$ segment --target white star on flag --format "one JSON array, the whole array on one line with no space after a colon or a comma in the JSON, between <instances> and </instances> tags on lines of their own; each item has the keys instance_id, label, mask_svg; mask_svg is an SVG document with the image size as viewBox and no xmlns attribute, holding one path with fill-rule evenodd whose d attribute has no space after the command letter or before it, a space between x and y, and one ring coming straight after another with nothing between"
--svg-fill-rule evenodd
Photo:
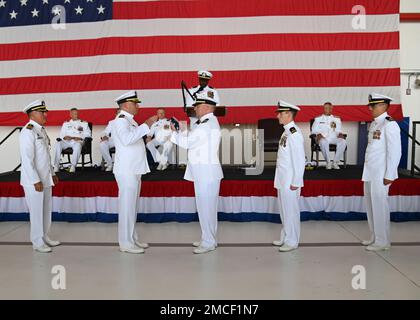
<instances>
[{"instance_id":1,"label":"white star on flag","mask_svg":"<svg viewBox=\"0 0 420 320\"><path fill-rule=\"evenodd\" d=\"M54 15L60 15L61 11L58 6L56 6L52 9L52 13L54 13Z\"/></svg>"},{"instance_id":2,"label":"white star on flag","mask_svg":"<svg viewBox=\"0 0 420 320\"><path fill-rule=\"evenodd\" d=\"M43 4L48 4L48 0L43 0Z\"/></svg>"},{"instance_id":3,"label":"white star on flag","mask_svg":"<svg viewBox=\"0 0 420 320\"><path fill-rule=\"evenodd\" d=\"M87 2L93 2L93 0L87 0Z\"/></svg>"},{"instance_id":4,"label":"white star on flag","mask_svg":"<svg viewBox=\"0 0 420 320\"><path fill-rule=\"evenodd\" d=\"M65 0L64 3L70 3L70 0Z\"/></svg>"},{"instance_id":5,"label":"white star on flag","mask_svg":"<svg viewBox=\"0 0 420 320\"><path fill-rule=\"evenodd\" d=\"M101 5L99 5L101 6L97 8L98 12L98 14L104 14L104 10L107 9Z\"/></svg>"},{"instance_id":6,"label":"white star on flag","mask_svg":"<svg viewBox=\"0 0 420 320\"><path fill-rule=\"evenodd\" d=\"M8 14L12 17L9 19L16 19L18 13L13 10L11 13Z\"/></svg>"},{"instance_id":7,"label":"white star on flag","mask_svg":"<svg viewBox=\"0 0 420 320\"><path fill-rule=\"evenodd\" d=\"M82 14L83 8L82 9L79 5L76 9L75 7L76 13L77 14Z\"/></svg>"},{"instance_id":8,"label":"white star on flag","mask_svg":"<svg viewBox=\"0 0 420 320\"><path fill-rule=\"evenodd\" d=\"M32 15L32 17L36 17L34 16L38 17L39 16L39 12L35 7L33 11L31 11Z\"/></svg>"},{"instance_id":9,"label":"white star on flag","mask_svg":"<svg viewBox=\"0 0 420 320\"><path fill-rule=\"evenodd\" d=\"M0 0L0 7L5 7L6 3L6 1L2 0Z\"/></svg>"},{"instance_id":10,"label":"white star on flag","mask_svg":"<svg viewBox=\"0 0 420 320\"><path fill-rule=\"evenodd\" d=\"M21 6L26 6L27 5L27 1L29 0L20 0Z\"/></svg>"}]
</instances>

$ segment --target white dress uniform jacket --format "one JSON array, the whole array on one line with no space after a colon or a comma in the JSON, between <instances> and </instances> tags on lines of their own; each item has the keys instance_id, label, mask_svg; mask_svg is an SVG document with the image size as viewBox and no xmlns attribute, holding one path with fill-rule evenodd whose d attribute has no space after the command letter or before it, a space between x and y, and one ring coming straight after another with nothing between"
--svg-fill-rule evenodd
<instances>
[{"instance_id":1,"label":"white dress uniform jacket","mask_svg":"<svg viewBox=\"0 0 420 320\"><path fill-rule=\"evenodd\" d=\"M189 90L191 94L195 97L197 93L206 93L210 91L211 98L216 102L216 106L220 105L220 97L216 89L213 88L209 86L207 86L202 89L201 89L199 85L194 87L193 87ZM194 101L187 93L186 95L186 103L187 107L191 107Z\"/></svg>"},{"instance_id":2,"label":"white dress uniform jacket","mask_svg":"<svg viewBox=\"0 0 420 320\"><path fill-rule=\"evenodd\" d=\"M170 122L168 119L164 118L165 119L158 119L150 128L150 130L147 136L152 137L156 135L157 131L159 131L163 126L168 125L170 126Z\"/></svg>"},{"instance_id":3,"label":"white dress uniform jacket","mask_svg":"<svg viewBox=\"0 0 420 320\"><path fill-rule=\"evenodd\" d=\"M50 140L44 128L34 121L30 120L22 130L20 136L21 170L20 184L23 186L34 186L35 183L42 182L43 186L46 187L53 186L52 176L54 171L51 165L50 148Z\"/></svg>"},{"instance_id":4,"label":"white dress uniform jacket","mask_svg":"<svg viewBox=\"0 0 420 320\"><path fill-rule=\"evenodd\" d=\"M284 126L284 131L279 142L279 146L274 183L274 187L278 190L278 202L281 219L283 226L280 235L280 242L290 247L297 248L299 243L300 233L300 217L299 200L302 186L304 185L303 180L305 165L304 140L301 131L294 122L292 122ZM291 190L290 186L298 187L298 190Z\"/></svg>"},{"instance_id":5,"label":"white dress uniform jacket","mask_svg":"<svg viewBox=\"0 0 420 320\"><path fill-rule=\"evenodd\" d=\"M106 137L110 138L112 137L111 130L112 124L115 119L110 121L109 121L101 136L102 137Z\"/></svg>"},{"instance_id":6,"label":"white dress uniform jacket","mask_svg":"<svg viewBox=\"0 0 420 320\"><path fill-rule=\"evenodd\" d=\"M336 138L341 131L342 127L341 119L332 115L328 116L324 114L320 116L315 118L312 128L312 134L320 134L325 138Z\"/></svg>"},{"instance_id":7,"label":"white dress uniform jacket","mask_svg":"<svg viewBox=\"0 0 420 320\"><path fill-rule=\"evenodd\" d=\"M284 126L284 131L280 139L279 144L274 183L274 187L278 189L283 187L289 188L291 184L296 187L304 187L303 178L305 167L305 163L304 140L301 131L294 122L292 122Z\"/></svg>"},{"instance_id":8,"label":"white dress uniform jacket","mask_svg":"<svg viewBox=\"0 0 420 320\"><path fill-rule=\"evenodd\" d=\"M79 119L80 120L70 120L63 123L62 128L60 132L60 139L64 139L65 136L76 137L83 139L88 138L86 137L91 137L92 134L87 122Z\"/></svg>"},{"instance_id":9,"label":"white dress uniform jacket","mask_svg":"<svg viewBox=\"0 0 420 320\"><path fill-rule=\"evenodd\" d=\"M146 152L143 137L149 133L149 128L145 123L139 126L130 113L122 110L119 115L114 121L111 130L116 149L114 165L114 169L113 170L114 174L139 174L141 175L150 172L146 157Z\"/></svg>"},{"instance_id":10,"label":"white dress uniform jacket","mask_svg":"<svg viewBox=\"0 0 420 320\"><path fill-rule=\"evenodd\" d=\"M223 177L223 173L218 154L219 146L221 138L220 126L217 119L212 112L202 117L199 124L196 123L191 131L182 133L172 132L171 141L179 145L180 147L188 150L188 158L186 171L184 177L184 179L191 181L208 180L221 180Z\"/></svg>"},{"instance_id":11,"label":"white dress uniform jacket","mask_svg":"<svg viewBox=\"0 0 420 320\"><path fill-rule=\"evenodd\" d=\"M371 123L368 135L368 143L365 155L365 159L362 180L366 181L380 180L382 183L383 179L394 180L398 178L398 167L401 156L401 150L400 129L397 123L391 119L386 112L374 119L375 120Z\"/></svg>"},{"instance_id":12,"label":"white dress uniform jacket","mask_svg":"<svg viewBox=\"0 0 420 320\"><path fill-rule=\"evenodd\" d=\"M106 127L101 136L102 137L108 137L108 139L106 140L102 140L100 143L100 149L102 156L106 162L108 167L112 166L113 161L110 152L110 148L113 148L115 145L114 140L113 140L111 131L113 120L111 120Z\"/></svg>"}]
</instances>

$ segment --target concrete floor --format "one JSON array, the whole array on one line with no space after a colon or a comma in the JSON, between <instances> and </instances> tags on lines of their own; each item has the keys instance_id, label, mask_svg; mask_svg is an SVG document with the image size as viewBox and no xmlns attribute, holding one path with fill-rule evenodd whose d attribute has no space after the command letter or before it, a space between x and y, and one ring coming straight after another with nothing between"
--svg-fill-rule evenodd
<instances>
[{"instance_id":1,"label":"concrete floor","mask_svg":"<svg viewBox=\"0 0 420 320\"><path fill-rule=\"evenodd\" d=\"M270 245L271 241L278 238L281 225L261 222L249 222L243 223L219 222L219 247L216 251L203 255L192 255L191 242L199 240L199 223L136 224L142 241L150 242L151 246L143 256L120 253L116 242L118 225L99 223L53 223L51 238L62 241L63 245L54 249L53 254L42 254L33 251L29 241L29 224L25 222L0 222L0 299L420 299L420 222L391 223L393 246L390 251L378 253L366 252L358 242L368 236L367 221L345 222L311 221L302 223L301 247L294 252L282 253ZM50 272L54 265L63 265L66 271L66 290L54 290L51 285L54 275ZM356 290L352 288L352 267L360 264L366 269L366 289Z\"/></svg>"}]
</instances>

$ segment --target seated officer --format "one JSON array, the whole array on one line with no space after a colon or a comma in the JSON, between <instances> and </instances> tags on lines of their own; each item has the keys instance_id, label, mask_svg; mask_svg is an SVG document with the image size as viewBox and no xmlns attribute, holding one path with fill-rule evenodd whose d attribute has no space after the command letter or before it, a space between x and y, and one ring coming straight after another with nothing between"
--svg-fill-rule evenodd
<instances>
[{"instance_id":1,"label":"seated officer","mask_svg":"<svg viewBox=\"0 0 420 320\"><path fill-rule=\"evenodd\" d=\"M111 133L112 123L113 123L115 119L114 119L110 121L106 127L101 136L100 148L101 154L106 163L106 170L107 172L111 172L113 168L113 164L112 157L110 150L111 148L115 147L115 144L112 138ZM116 109L116 116L118 116L120 109Z\"/></svg>"},{"instance_id":2,"label":"seated officer","mask_svg":"<svg viewBox=\"0 0 420 320\"><path fill-rule=\"evenodd\" d=\"M324 104L324 114L316 118L313 124L312 129L312 134L315 134L317 142L320 146L321 151L327 163L326 168L328 170L333 168L336 169L340 169L339 162L346 148L346 141L341 131L341 119L332 115L333 105L329 102L324 103ZM331 161L329 147L330 143L336 145L336 151L332 164Z\"/></svg>"},{"instance_id":3,"label":"seated officer","mask_svg":"<svg viewBox=\"0 0 420 320\"><path fill-rule=\"evenodd\" d=\"M87 122L79 119L78 112L78 108L73 108L69 110L71 119L63 123L59 138L62 139L56 143L55 150L54 171L57 172L59 171L59 166L62 150L69 148L72 148L73 152L71 156L71 163L70 172L74 172L80 156L81 155L81 151L85 138L91 137L91 131L89 127Z\"/></svg>"},{"instance_id":4,"label":"seated officer","mask_svg":"<svg viewBox=\"0 0 420 320\"><path fill-rule=\"evenodd\" d=\"M169 140L172 133L170 126L170 121L166 118L166 114L164 108L159 108L157 111L158 120L151 126L150 131L147 135L146 140L146 147L150 152L152 156L155 163L158 162L157 170L165 170L168 166L168 158L174 144ZM162 145L162 153L157 148Z\"/></svg>"}]
</instances>

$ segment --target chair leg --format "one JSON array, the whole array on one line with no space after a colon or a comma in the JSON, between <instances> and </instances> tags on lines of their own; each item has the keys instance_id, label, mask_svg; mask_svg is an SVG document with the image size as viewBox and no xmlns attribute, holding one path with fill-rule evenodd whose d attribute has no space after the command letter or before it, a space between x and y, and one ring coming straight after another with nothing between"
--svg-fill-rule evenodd
<instances>
[{"instance_id":1,"label":"chair leg","mask_svg":"<svg viewBox=\"0 0 420 320\"><path fill-rule=\"evenodd\" d=\"M316 164L318 168L319 165L319 152L317 149L316 154Z\"/></svg>"},{"instance_id":2,"label":"chair leg","mask_svg":"<svg viewBox=\"0 0 420 320\"><path fill-rule=\"evenodd\" d=\"M347 147L346 150L344 152L344 168L346 168L347 162Z\"/></svg>"}]
</instances>

